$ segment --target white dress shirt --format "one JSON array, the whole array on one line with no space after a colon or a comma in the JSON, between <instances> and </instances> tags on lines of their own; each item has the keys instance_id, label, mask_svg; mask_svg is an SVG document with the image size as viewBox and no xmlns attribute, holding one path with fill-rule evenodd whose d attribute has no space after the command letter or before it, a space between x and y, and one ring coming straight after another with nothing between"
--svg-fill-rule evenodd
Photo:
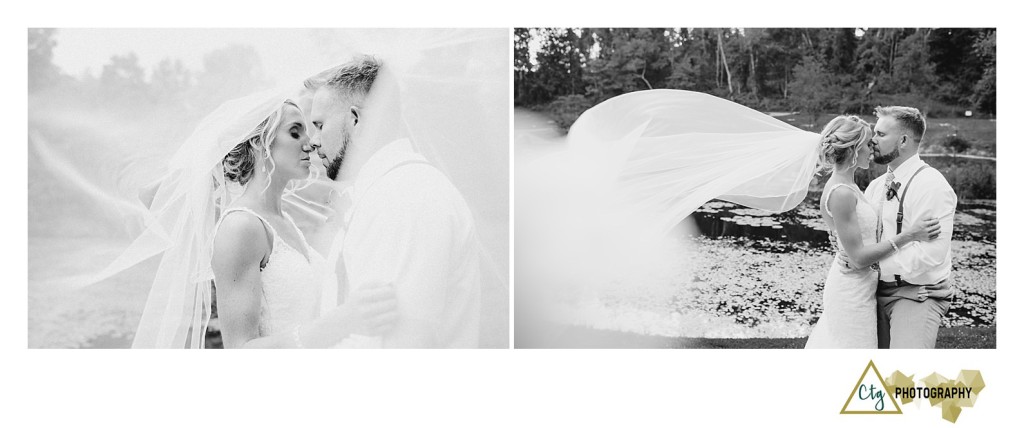
<instances>
[{"instance_id":1,"label":"white dress shirt","mask_svg":"<svg viewBox=\"0 0 1024 428\"><path fill-rule=\"evenodd\" d=\"M430 347L465 348L478 346L480 315L480 253L472 216L462 196L444 175L413 150L410 141L402 139L388 144L373 155L362 168L347 193L352 205L344 215L346 226L334 248L339 247L348 293L370 283L390 283L395 285L399 319L394 330L377 343L384 347ZM373 342L361 337L362 345L353 346L371 347Z\"/></svg>"},{"instance_id":2,"label":"white dress shirt","mask_svg":"<svg viewBox=\"0 0 1024 428\"><path fill-rule=\"evenodd\" d=\"M951 244L955 210L957 205L957 196L941 173L934 168L926 168L919 173L909 185L904 204L903 231L907 230L921 218L934 217L940 218L941 233L937 239L929 241L915 241L904 246L896 253L878 262L881 271L880 280L890 282L895 281L895 275L900 275L903 281L920 285L935 284L949 277L951 272ZM896 224L899 202L897 197L886 201L885 174L873 180L865 191L865 195L879 210L883 225L882 242L896 235ZM894 170L895 182L902 183L896 195L902 197L908 181L919 168L926 165L918 155L914 155Z\"/></svg>"}]
</instances>

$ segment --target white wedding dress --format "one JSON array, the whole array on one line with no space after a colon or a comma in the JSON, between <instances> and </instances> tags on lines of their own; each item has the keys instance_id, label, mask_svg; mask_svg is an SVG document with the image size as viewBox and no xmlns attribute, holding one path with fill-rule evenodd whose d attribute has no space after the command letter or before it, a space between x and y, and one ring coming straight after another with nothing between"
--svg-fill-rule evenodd
<instances>
[{"instance_id":1,"label":"white wedding dress","mask_svg":"<svg viewBox=\"0 0 1024 428\"><path fill-rule=\"evenodd\" d=\"M245 212L259 219L273 236L273 247L266 263L261 269L261 278L263 286L259 322L259 337L289 332L297 325L311 321L320 316L320 301L327 270L325 259L311 248L291 217L287 213L283 214L298 234L308 259L298 250L283 240L270 223L258 214L249 209L237 207L226 210L222 216L221 221L233 212Z\"/></svg>"},{"instance_id":2,"label":"white wedding dress","mask_svg":"<svg viewBox=\"0 0 1024 428\"><path fill-rule=\"evenodd\" d=\"M877 325L876 292L878 276L877 272L868 267L853 269L846 268L837 255L834 259L825 284L823 295L823 311L806 344L806 348L861 348L872 349L877 348ZM837 184L826 190L824 204L828 219L831 224L829 233L835 235L834 221L831 221L832 214L828 208L828 199L838 187L843 186L852 189L859 196L859 202L856 206L856 217L864 243L876 243L875 232L878 218L877 213L859 189L846 184ZM837 251L844 251L840 242L836 236Z\"/></svg>"}]
</instances>

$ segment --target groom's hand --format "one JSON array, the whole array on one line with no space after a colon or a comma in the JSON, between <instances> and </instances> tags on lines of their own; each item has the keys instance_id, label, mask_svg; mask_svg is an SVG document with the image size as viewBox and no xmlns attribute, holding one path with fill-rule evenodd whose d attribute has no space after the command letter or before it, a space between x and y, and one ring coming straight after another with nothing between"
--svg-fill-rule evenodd
<instances>
[{"instance_id":1,"label":"groom's hand","mask_svg":"<svg viewBox=\"0 0 1024 428\"><path fill-rule=\"evenodd\" d=\"M393 284L368 284L353 291L351 298L353 309L353 332L369 336L379 336L385 334L391 330L397 320L397 305L395 289Z\"/></svg>"},{"instance_id":2,"label":"groom's hand","mask_svg":"<svg viewBox=\"0 0 1024 428\"><path fill-rule=\"evenodd\" d=\"M839 248L838 242L834 234L830 233L829 236L829 240L832 246L836 249L837 255L840 261L840 264L849 269L853 268L853 265L852 265L848 255L843 251Z\"/></svg>"}]
</instances>

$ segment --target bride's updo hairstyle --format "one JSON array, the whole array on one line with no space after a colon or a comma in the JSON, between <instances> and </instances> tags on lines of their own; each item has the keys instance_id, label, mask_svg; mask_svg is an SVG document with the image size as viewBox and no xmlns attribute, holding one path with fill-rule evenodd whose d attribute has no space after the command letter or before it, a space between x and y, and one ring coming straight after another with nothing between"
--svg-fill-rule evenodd
<instances>
[{"instance_id":1,"label":"bride's updo hairstyle","mask_svg":"<svg viewBox=\"0 0 1024 428\"><path fill-rule=\"evenodd\" d=\"M850 160L850 164L857 164L857 154L862 145L870 141L873 134L872 128L868 123L856 116L849 116L838 116L829 122L821 133L819 152L819 170L824 171L831 171L837 165L843 164Z\"/></svg>"},{"instance_id":2,"label":"bride's updo hairstyle","mask_svg":"<svg viewBox=\"0 0 1024 428\"><path fill-rule=\"evenodd\" d=\"M258 164L264 167L268 162L270 166L268 174L272 174L275 167L270 155L269 148L281 122L284 108L289 105L299 108L294 102L287 100L275 111L262 121L239 143L225 156L222 162L225 178L230 181L236 182L244 186L250 181ZM260 159L266 163L261 163Z\"/></svg>"}]
</instances>

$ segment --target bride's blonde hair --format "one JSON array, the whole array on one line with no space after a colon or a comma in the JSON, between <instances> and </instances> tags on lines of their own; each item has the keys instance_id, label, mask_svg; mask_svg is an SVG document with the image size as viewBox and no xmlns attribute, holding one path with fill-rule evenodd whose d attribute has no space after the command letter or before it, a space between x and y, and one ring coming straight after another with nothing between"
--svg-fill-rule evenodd
<instances>
[{"instance_id":1,"label":"bride's blonde hair","mask_svg":"<svg viewBox=\"0 0 1024 428\"><path fill-rule=\"evenodd\" d=\"M276 167L270 155L270 148L283 117L284 109L288 106L293 106L301 111L301 107L291 100L285 100L280 107L263 120L254 128L238 143L232 149L222 160L224 175L227 180L236 182L244 186L253 176L256 166L262 164L264 168L269 165L267 174L272 175Z\"/></svg>"},{"instance_id":2,"label":"bride's blonde hair","mask_svg":"<svg viewBox=\"0 0 1024 428\"><path fill-rule=\"evenodd\" d=\"M855 165L857 161L857 154L860 148L870 140L873 134L871 125L859 117L851 115L842 115L834 118L825 126L821 133L819 152L819 171L831 171L836 165L845 163L848 159L852 159L851 163Z\"/></svg>"}]
</instances>

